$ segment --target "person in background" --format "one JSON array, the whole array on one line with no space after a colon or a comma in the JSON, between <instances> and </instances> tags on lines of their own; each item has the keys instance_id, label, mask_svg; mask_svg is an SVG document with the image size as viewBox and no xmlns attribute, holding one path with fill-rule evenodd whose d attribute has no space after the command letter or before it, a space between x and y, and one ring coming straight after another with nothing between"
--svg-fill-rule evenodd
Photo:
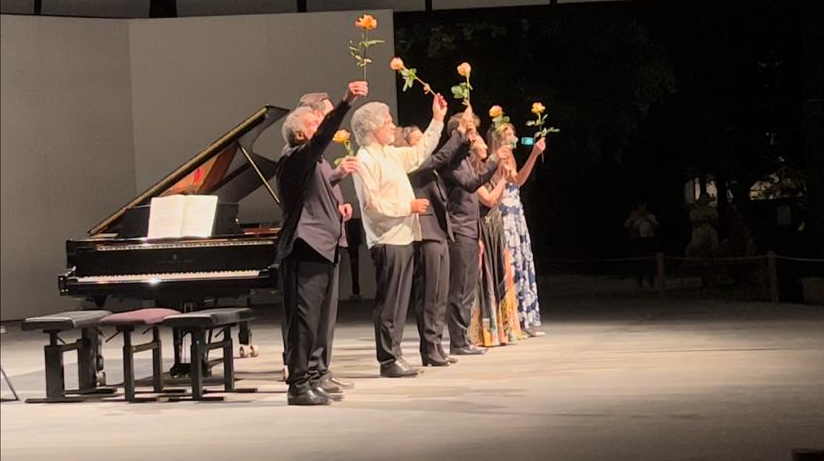
<instances>
[{"instance_id":1,"label":"person in background","mask_svg":"<svg viewBox=\"0 0 824 461\"><path fill-rule=\"evenodd\" d=\"M624 229L626 229L629 235L630 249L630 254L632 258L650 258L635 261L636 273L636 278L639 288L643 288L645 279L652 288L654 284L655 264L654 257L656 249L655 246L655 239L658 222L655 216L648 212L646 200L639 200L627 219L624 224Z\"/></svg>"}]
</instances>

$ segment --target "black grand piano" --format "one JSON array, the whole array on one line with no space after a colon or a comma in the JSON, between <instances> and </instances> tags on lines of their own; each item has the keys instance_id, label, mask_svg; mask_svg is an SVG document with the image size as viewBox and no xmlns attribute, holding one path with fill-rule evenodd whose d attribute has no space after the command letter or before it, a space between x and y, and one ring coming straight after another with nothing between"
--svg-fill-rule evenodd
<instances>
[{"instance_id":1,"label":"black grand piano","mask_svg":"<svg viewBox=\"0 0 824 461\"><path fill-rule=\"evenodd\" d=\"M279 202L267 181L274 175L275 162L255 153L251 148L262 132L288 113L287 109L265 106L164 178L88 231L90 238L66 241L67 271L58 276L59 294L92 300L102 308L108 296L157 301L167 307L190 305L196 308L209 299L244 296L254 289L275 287L274 265L278 228L243 225L238 224L238 202L261 186L265 187L274 201ZM215 195L219 197L212 237L204 238L148 240L149 204L152 198L175 194Z\"/></svg>"},{"instance_id":2,"label":"black grand piano","mask_svg":"<svg viewBox=\"0 0 824 461\"><path fill-rule=\"evenodd\" d=\"M287 109L266 105L154 185L88 231L89 238L66 241L67 271L58 276L59 294L93 301L102 308L109 297L155 301L155 305L187 311L204 307L208 303L223 298L234 298L246 296L256 289L275 289L277 284L275 262L278 228L258 225L241 225L238 221L238 202L261 186L265 187L275 204L280 202L267 181L273 177L276 163L254 152L253 145L262 132L288 113ZM193 195L218 195L218 204L211 238L147 239L151 198L176 194ZM248 344L248 329L242 332L241 343ZM179 348L175 347L175 363L179 364ZM180 346L177 333L174 341Z\"/></svg>"}]
</instances>

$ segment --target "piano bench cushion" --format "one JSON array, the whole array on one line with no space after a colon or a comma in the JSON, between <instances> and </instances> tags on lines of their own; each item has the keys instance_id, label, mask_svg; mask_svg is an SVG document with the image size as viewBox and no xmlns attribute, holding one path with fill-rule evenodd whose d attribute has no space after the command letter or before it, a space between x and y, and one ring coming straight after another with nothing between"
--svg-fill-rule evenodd
<instances>
[{"instance_id":1,"label":"piano bench cushion","mask_svg":"<svg viewBox=\"0 0 824 461\"><path fill-rule=\"evenodd\" d=\"M253 319L253 311L248 308L215 308L180 314L170 316L165 318L161 324L165 326L185 328L214 328L251 320Z\"/></svg>"},{"instance_id":2,"label":"piano bench cushion","mask_svg":"<svg viewBox=\"0 0 824 461\"><path fill-rule=\"evenodd\" d=\"M62 331L98 325L101 319L112 314L109 310L86 310L84 311L70 311L41 316L28 318L22 322L21 327L24 331L39 330L48 331L53 330Z\"/></svg>"},{"instance_id":3,"label":"piano bench cushion","mask_svg":"<svg viewBox=\"0 0 824 461\"><path fill-rule=\"evenodd\" d=\"M102 319L100 323L103 325L122 326L135 325L154 325L159 324L167 317L172 315L181 314L176 310L164 308L144 308L131 311L113 314Z\"/></svg>"}]
</instances>

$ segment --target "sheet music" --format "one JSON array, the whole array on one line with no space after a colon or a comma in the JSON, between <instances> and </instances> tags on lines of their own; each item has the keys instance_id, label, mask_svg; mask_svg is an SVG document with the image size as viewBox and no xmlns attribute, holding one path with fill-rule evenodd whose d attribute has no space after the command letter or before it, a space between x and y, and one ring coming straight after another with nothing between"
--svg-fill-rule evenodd
<instances>
[{"instance_id":1,"label":"sheet music","mask_svg":"<svg viewBox=\"0 0 824 461\"><path fill-rule=\"evenodd\" d=\"M218 197L213 195L190 195L185 197L185 207L183 213L180 234L181 237L208 237L212 234L218 201Z\"/></svg>"},{"instance_id":2,"label":"sheet music","mask_svg":"<svg viewBox=\"0 0 824 461\"><path fill-rule=\"evenodd\" d=\"M150 239L192 237L209 237L213 229L217 205L218 196L202 195L173 195L162 197L155 197L151 199L150 209L148 237Z\"/></svg>"}]
</instances>

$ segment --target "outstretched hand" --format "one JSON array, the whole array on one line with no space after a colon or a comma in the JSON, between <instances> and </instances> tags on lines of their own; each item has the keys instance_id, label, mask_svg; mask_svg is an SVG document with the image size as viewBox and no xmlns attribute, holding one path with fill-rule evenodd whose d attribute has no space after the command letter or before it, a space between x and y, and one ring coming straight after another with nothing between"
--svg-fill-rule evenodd
<instances>
[{"instance_id":1,"label":"outstretched hand","mask_svg":"<svg viewBox=\"0 0 824 461\"><path fill-rule=\"evenodd\" d=\"M433 97L432 110L433 120L443 122L445 118L447 111L447 103L444 97L440 93L436 93Z\"/></svg>"},{"instance_id":2,"label":"outstretched hand","mask_svg":"<svg viewBox=\"0 0 824 461\"><path fill-rule=\"evenodd\" d=\"M349 83L346 94L344 99L347 103L351 105L358 97L364 97L368 95L368 83L365 81L354 81Z\"/></svg>"},{"instance_id":3,"label":"outstretched hand","mask_svg":"<svg viewBox=\"0 0 824 461\"><path fill-rule=\"evenodd\" d=\"M545 137L541 137L535 144L533 148L533 155L540 155L544 153L546 148L546 139Z\"/></svg>"}]
</instances>

